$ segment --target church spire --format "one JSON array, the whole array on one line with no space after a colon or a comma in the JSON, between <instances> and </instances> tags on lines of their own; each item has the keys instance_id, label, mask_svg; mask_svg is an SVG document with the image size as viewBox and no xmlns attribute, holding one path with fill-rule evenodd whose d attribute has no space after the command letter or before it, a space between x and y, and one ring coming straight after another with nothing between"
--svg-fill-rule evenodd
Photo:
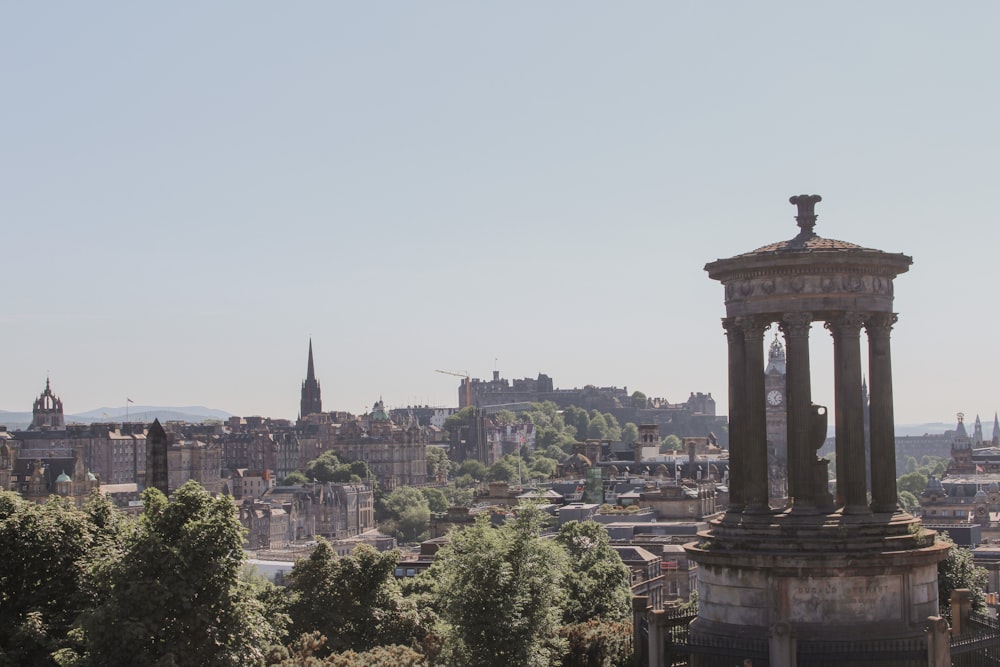
<instances>
[{"instance_id":1,"label":"church spire","mask_svg":"<svg viewBox=\"0 0 1000 667\"><path fill-rule=\"evenodd\" d=\"M308 354L307 375L306 382L315 382L315 375L313 355L312 341L310 336Z\"/></svg>"},{"instance_id":2,"label":"church spire","mask_svg":"<svg viewBox=\"0 0 1000 667\"><path fill-rule=\"evenodd\" d=\"M299 417L302 418L310 414L322 413L322 407L320 385L316 378L315 373L313 351L311 337L309 341L307 372L307 378L303 381L301 390L300 411Z\"/></svg>"},{"instance_id":3,"label":"church spire","mask_svg":"<svg viewBox=\"0 0 1000 667\"><path fill-rule=\"evenodd\" d=\"M1000 419L998 419L998 415L995 411L991 445L995 447L1000 447Z\"/></svg>"}]
</instances>

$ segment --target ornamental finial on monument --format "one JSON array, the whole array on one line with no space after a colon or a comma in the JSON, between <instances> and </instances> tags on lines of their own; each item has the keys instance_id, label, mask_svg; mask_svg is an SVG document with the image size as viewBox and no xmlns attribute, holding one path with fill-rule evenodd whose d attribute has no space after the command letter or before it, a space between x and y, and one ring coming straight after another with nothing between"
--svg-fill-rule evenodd
<instances>
[{"instance_id":1,"label":"ornamental finial on monument","mask_svg":"<svg viewBox=\"0 0 1000 667\"><path fill-rule=\"evenodd\" d=\"M815 204L822 201L822 197L816 194L810 195L803 194L790 197L789 202L798 207L798 213L795 217L798 225L801 229L802 233L811 234L816 223L818 217L815 213Z\"/></svg>"}]
</instances>

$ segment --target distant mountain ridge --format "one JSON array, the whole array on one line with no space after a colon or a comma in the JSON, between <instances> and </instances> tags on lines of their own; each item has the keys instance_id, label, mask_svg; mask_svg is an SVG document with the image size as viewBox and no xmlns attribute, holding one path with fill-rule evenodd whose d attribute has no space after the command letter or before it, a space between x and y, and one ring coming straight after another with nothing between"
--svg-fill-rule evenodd
<instances>
[{"instance_id":1,"label":"distant mountain ridge","mask_svg":"<svg viewBox=\"0 0 1000 667\"><path fill-rule=\"evenodd\" d=\"M96 422L123 422L127 417L128 421L151 422L158 418L161 422L172 421L181 421L196 423L209 419L227 420L232 414L226 411L201 406L167 407L136 405L130 405L127 410L123 407L114 408L103 407L81 413L65 415L66 424L75 423L90 424ZM13 412L0 410L0 425L5 425L9 431L27 428L32 422L32 412Z\"/></svg>"}]
</instances>

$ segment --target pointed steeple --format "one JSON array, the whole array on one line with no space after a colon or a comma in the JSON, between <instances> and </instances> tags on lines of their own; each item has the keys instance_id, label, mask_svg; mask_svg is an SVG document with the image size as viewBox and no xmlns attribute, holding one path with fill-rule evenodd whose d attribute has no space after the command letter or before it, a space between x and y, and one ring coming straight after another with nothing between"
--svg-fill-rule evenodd
<instances>
[{"instance_id":1,"label":"pointed steeple","mask_svg":"<svg viewBox=\"0 0 1000 667\"><path fill-rule=\"evenodd\" d=\"M310 414L317 414L322 412L321 392L319 383L316 378L315 373L313 351L311 338L310 337L308 351L307 376L302 384L300 406L300 418Z\"/></svg>"},{"instance_id":2,"label":"pointed steeple","mask_svg":"<svg viewBox=\"0 0 1000 667\"><path fill-rule=\"evenodd\" d=\"M956 437L956 439L961 439L968 440L968 435L964 425L964 413L957 413Z\"/></svg>"},{"instance_id":3,"label":"pointed steeple","mask_svg":"<svg viewBox=\"0 0 1000 667\"><path fill-rule=\"evenodd\" d=\"M308 354L307 375L306 382L315 382L315 375L312 342L310 337L309 343Z\"/></svg>"},{"instance_id":4,"label":"pointed steeple","mask_svg":"<svg viewBox=\"0 0 1000 667\"><path fill-rule=\"evenodd\" d=\"M979 415L977 414L975 419L973 437L973 443L978 444L984 441L984 436L983 432L982 425Z\"/></svg>"},{"instance_id":5,"label":"pointed steeple","mask_svg":"<svg viewBox=\"0 0 1000 667\"><path fill-rule=\"evenodd\" d=\"M1000 421L996 412L995 412L991 444L995 447L1000 447Z\"/></svg>"}]
</instances>

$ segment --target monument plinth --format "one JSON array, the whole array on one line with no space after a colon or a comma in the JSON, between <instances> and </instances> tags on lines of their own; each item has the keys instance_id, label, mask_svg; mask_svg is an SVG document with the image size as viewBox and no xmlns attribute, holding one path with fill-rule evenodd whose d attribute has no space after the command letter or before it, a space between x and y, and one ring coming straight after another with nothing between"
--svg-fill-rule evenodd
<instances>
[{"instance_id":1,"label":"monument plinth","mask_svg":"<svg viewBox=\"0 0 1000 667\"><path fill-rule=\"evenodd\" d=\"M791 632L798 640L903 639L921 637L928 617L938 614L937 564L949 551L897 504L890 336L897 315L892 310L895 277L909 269L912 258L822 237L815 234L817 195L798 195L789 200L798 208L796 237L706 265L706 272L724 285L726 313L723 323L728 340L730 425L730 503L725 514L685 549L699 565L699 615L691 627L691 637L714 641L731 636L765 640L776 632ZM769 505L763 337L775 323L784 337L786 357L788 505L776 508ZM827 460L816 456L827 432L827 409L812 402L809 349L813 322L822 322L832 337L834 356L836 459L832 494ZM870 447L865 442L861 330L867 334L870 399Z\"/></svg>"}]
</instances>

